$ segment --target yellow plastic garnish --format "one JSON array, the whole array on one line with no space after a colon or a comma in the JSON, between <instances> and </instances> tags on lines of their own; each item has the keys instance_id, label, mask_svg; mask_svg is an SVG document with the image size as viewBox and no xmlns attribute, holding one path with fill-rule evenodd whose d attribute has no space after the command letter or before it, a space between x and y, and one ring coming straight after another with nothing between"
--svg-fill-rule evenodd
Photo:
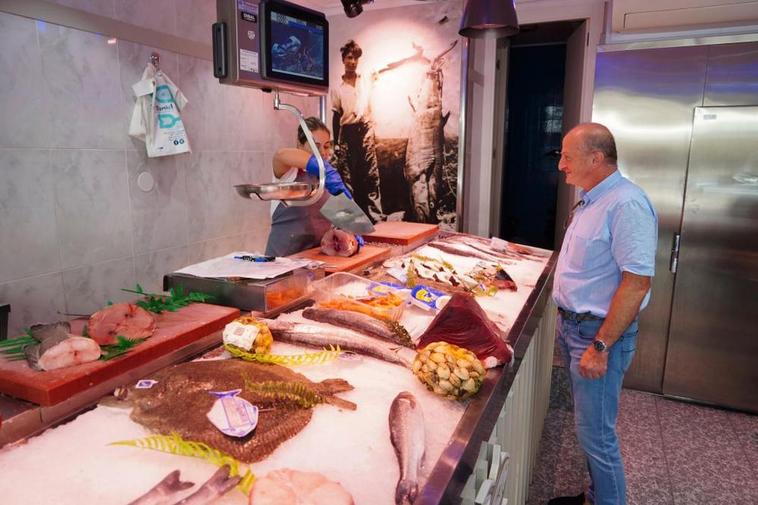
<instances>
[{"instance_id":1,"label":"yellow plastic garnish","mask_svg":"<svg viewBox=\"0 0 758 505\"><path fill-rule=\"evenodd\" d=\"M240 472L241 462L231 456L209 446L205 443L185 440L177 432L170 435L156 435L143 438L113 442L108 445L121 445L154 450L167 453L204 459L210 463L220 467L226 465L230 466L230 476L242 475L242 479L237 486L246 496L250 494L255 478L249 467L243 476Z\"/></svg>"},{"instance_id":2,"label":"yellow plastic garnish","mask_svg":"<svg viewBox=\"0 0 758 505\"><path fill-rule=\"evenodd\" d=\"M234 345L225 343L224 348L233 356L248 361L269 364L287 365L291 366L314 365L326 363L333 360L338 357L342 352L339 346L323 350L319 352L293 355L279 355L267 353L252 353Z\"/></svg>"}]
</instances>

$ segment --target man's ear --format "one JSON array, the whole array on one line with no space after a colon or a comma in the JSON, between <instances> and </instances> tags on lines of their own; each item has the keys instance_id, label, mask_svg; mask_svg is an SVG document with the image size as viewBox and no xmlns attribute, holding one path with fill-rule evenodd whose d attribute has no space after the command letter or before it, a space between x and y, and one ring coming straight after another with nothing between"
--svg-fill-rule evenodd
<instances>
[{"instance_id":1,"label":"man's ear","mask_svg":"<svg viewBox=\"0 0 758 505\"><path fill-rule=\"evenodd\" d=\"M605 159L605 155L600 151L593 151L592 153L592 157L593 163L597 164L601 164L604 163Z\"/></svg>"}]
</instances>

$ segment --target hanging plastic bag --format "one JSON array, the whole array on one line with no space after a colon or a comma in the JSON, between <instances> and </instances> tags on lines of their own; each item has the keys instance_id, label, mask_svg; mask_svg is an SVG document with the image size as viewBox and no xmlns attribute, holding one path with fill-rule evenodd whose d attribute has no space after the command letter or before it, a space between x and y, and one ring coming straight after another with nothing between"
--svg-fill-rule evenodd
<instances>
[{"instance_id":1,"label":"hanging plastic bag","mask_svg":"<svg viewBox=\"0 0 758 505\"><path fill-rule=\"evenodd\" d=\"M188 101L176 85L161 71L156 69L153 64L149 62L142 76L142 80L134 84L132 88L137 98L133 111L128 134L145 142L148 157L157 157L191 152L189 141L180 113Z\"/></svg>"}]
</instances>

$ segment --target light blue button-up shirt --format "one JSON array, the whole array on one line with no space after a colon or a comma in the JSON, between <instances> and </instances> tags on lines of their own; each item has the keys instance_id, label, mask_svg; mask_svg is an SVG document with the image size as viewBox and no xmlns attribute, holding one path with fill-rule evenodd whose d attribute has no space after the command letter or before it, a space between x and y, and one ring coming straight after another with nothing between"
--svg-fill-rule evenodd
<instances>
[{"instance_id":1,"label":"light blue button-up shirt","mask_svg":"<svg viewBox=\"0 0 758 505\"><path fill-rule=\"evenodd\" d=\"M581 203L575 209L573 219L567 229L556 266L553 289L553 297L558 306L567 310L579 313L589 312L600 317L606 317L613 296L620 283L622 270L647 277L654 275L657 235L657 217L653 207L644 191L616 170L588 192L581 191ZM649 291L642 302L641 309L647 305L650 295Z\"/></svg>"}]
</instances>

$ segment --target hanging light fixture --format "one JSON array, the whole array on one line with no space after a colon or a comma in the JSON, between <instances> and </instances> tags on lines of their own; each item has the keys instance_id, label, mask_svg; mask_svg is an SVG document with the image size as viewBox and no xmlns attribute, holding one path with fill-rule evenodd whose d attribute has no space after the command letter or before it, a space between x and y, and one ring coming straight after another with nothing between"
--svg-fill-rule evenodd
<instances>
[{"instance_id":1,"label":"hanging light fixture","mask_svg":"<svg viewBox=\"0 0 758 505\"><path fill-rule=\"evenodd\" d=\"M519 29L514 0L468 0L465 6L459 32L460 35L469 38L499 38L506 37L517 34Z\"/></svg>"}]
</instances>

